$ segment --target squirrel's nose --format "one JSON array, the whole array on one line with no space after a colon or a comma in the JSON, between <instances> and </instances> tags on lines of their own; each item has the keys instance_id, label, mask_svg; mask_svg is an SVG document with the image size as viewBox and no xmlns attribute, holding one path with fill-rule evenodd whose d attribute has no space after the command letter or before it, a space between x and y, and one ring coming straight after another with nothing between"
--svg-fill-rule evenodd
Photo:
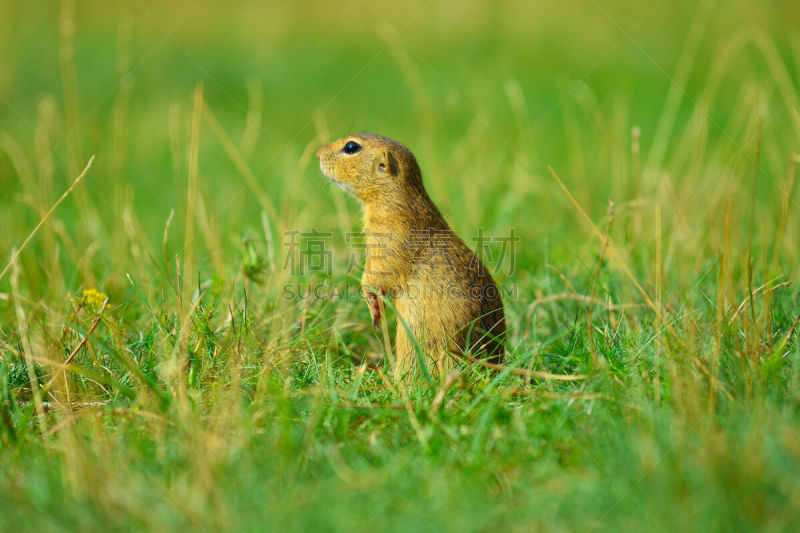
<instances>
[{"instance_id":1,"label":"squirrel's nose","mask_svg":"<svg viewBox=\"0 0 800 533\"><path fill-rule=\"evenodd\" d=\"M322 154L322 152L323 148L320 148L316 153L317 158L321 160Z\"/></svg>"}]
</instances>

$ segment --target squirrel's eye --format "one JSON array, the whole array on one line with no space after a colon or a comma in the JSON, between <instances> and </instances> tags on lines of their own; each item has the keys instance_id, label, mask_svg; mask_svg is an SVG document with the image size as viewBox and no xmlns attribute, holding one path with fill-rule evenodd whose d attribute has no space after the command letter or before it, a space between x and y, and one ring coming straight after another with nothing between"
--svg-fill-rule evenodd
<instances>
[{"instance_id":1,"label":"squirrel's eye","mask_svg":"<svg viewBox=\"0 0 800 533\"><path fill-rule=\"evenodd\" d=\"M354 154L361 150L361 145L353 141L348 141L345 145L343 149L343 152L347 154Z\"/></svg>"}]
</instances>

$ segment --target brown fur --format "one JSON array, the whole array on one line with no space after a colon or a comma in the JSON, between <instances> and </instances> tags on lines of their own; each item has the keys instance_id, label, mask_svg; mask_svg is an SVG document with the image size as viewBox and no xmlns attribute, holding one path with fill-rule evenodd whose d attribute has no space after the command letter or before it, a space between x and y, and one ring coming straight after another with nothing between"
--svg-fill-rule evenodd
<instances>
[{"instance_id":1,"label":"brown fur","mask_svg":"<svg viewBox=\"0 0 800 533\"><path fill-rule=\"evenodd\" d=\"M322 171L329 179L357 198L363 204L365 232L367 239L367 260L362 279L362 289L377 328L381 317L378 293L391 296L396 310L416 338L432 368L440 371L447 367L449 349L483 351L495 362L502 361L505 324L502 300L497 287L485 266L450 228L424 188L419 167L412 153L399 142L376 135L360 134L345 137L321 148L317 153ZM395 341L395 350L401 370L409 370L414 360L414 345L402 323L398 320ZM354 154L344 153L344 147L351 140L362 147Z\"/></svg>"}]
</instances>

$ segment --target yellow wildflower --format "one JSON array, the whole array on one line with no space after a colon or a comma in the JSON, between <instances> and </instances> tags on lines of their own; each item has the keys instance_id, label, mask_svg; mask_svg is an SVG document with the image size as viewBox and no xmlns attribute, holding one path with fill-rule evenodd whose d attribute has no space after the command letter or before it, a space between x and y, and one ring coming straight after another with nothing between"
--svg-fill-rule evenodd
<instances>
[{"instance_id":1,"label":"yellow wildflower","mask_svg":"<svg viewBox=\"0 0 800 533\"><path fill-rule=\"evenodd\" d=\"M83 290L82 295L81 303L90 307L94 309L99 309L103 303L109 297L104 293L99 291L95 288L91 288Z\"/></svg>"}]
</instances>

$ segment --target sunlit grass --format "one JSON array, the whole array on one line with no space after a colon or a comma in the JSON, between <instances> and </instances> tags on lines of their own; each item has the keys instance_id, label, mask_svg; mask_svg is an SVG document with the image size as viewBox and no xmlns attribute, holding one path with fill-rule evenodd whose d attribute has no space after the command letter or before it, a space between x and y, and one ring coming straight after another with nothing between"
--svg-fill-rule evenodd
<instances>
[{"instance_id":1,"label":"sunlit grass","mask_svg":"<svg viewBox=\"0 0 800 533\"><path fill-rule=\"evenodd\" d=\"M0 74L0 529L260 529L793 530L800 525L800 399L797 328L799 119L797 7L740 1L729 4L653 3L632 10L623 3L510 3L505 10L447 4L320 6L113 6L65 2L36 15L23 3L0 6L6 59ZM347 236L360 228L359 207L320 175L313 152L332 138L361 129L399 138L417 154L430 195L461 237L519 235L512 264L490 264L504 289L509 338L507 366L495 371L465 360L432 383L397 379L384 355L384 334L372 331L352 262L360 253ZM327 268L291 269L287 234L326 232Z\"/></svg>"}]
</instances>

